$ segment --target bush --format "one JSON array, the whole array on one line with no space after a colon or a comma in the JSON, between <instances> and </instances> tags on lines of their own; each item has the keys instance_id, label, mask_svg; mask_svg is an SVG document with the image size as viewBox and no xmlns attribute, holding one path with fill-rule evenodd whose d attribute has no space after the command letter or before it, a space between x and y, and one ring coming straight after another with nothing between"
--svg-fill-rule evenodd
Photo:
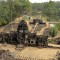
<instances>
[{"instance_id":1,"label":"bush","mask_svg":"<svg viewBox=\"0 0 60 60\"><path fill-rule=\"evenodd\" d=\"M53 39L49 39L48 42L49 43L53 43L55 41Z\"/></svg>"},{"instance_id":2,"label":"bush","mask_svg":"<svg viewBox=\"0 0 60 60\"><path fill-rule=\"evenodd\" d=\"M51 29L50 27L50 33L49 33L51 37L55 37L57 34L58 29L56 27L52 27Z\"/></svg>"},{"instance_id":3,"label":"bush","mask_svg":"<svg viewBox=\"0 0 60 60\"><path fill-rule=\"evenodd\" d=\"M57 23L56 26L60 32L60 23Z\"/></svg>"},{"instance_id":4,"label":"bush","mask_svg":"<svg viewBox=\"0 0 60 60\"><path fill-rule=\"evenodd\" d=\"M0 25L4 25L8 23L7 22L4 18L0 17Z\"/></svg>"}]
</instances>

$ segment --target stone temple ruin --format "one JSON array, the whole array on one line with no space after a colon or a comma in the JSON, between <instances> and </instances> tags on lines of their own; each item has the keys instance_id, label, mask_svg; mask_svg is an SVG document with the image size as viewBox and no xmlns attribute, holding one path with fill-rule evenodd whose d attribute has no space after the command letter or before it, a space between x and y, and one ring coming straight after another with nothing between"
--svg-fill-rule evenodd
<instances>
[{"instance_id":1,"label":"stone temple ruin","mask_svg":"<svg viewBox=\"0 0 60 60\"><path fill-rule=\"evenodd\" d=\"M12 44L16 45L20 44L27 45L31 45L34 46L32 45L36 46L40 46L45 47L43 46L47 47L48 45L48 39L47 41L48 37L47 35L37 35L36 33L38 28L39 31L39 26L42 25L46 26L45 25L47 24L41 21L43 20L37 19L33 19L32 23L31 21L30 24L34 24L34 27L31 33L28 29L27 21L26 23L24 20L22 20L20 21L17 27L17 31L12 31L9 33L0 33L0 43L5 43L6 42L8 44Z\"/></svg>"}]
</instances>

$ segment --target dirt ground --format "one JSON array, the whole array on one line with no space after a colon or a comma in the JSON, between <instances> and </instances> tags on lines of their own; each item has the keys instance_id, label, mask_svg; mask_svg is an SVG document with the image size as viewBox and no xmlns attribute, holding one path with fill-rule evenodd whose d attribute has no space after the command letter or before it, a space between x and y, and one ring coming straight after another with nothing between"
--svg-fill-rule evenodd
<instances>
[{"instance_id":1,"label":"dirt ground","mask_svg":"<svg viewBox=\"0 0 60 60\"><path fill-rule=\"evenodd\" d=\"M52 58L50 59L55 58L56 53L59 51L60 51L60 45L51 44L50 43L48 48L35 47L31 47L31 46L26 47L21 51L22 50L18 50L14 49L17 48L13 45L4 45L0 44L0 49L12 51L10 52L14 52L16 58L17 56L22 57L20 56L25 57L35 58L44 59L48 59Z\"/></svg>"},{"instance_id":2,"label":"dirt ground","mask_svg":"<svg viewBox=\"0 0 60 60\"><path fill-rule=\"evenodd\" d=\"M32 47L27 47L23 50L21 51L20 55L26 57L34 58L43 59L47 59L54 58L58 50L59 52L60 50L60 46L59 45L49 44L51 46L48 48L44 48Z\"/></svg>"}]
</instances>

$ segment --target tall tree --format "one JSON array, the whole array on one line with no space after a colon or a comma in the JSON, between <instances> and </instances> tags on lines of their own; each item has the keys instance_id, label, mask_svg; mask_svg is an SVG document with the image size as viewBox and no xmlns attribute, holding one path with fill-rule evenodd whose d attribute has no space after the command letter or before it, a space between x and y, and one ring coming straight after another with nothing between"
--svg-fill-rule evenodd
<instances>
[{"instance_id":1,"label":"tall tree","mask_svg":"<svg viewBox=\"0 0 60 60\"><path fill-rule=\"evenodd\" d=\"M22 14L29 13L31 10L31 5L29 1L30 0L15 0L15 5L16 13L17 11L19 16Z\"/></svg>"},{"instance_id":2,"label":"tall tree","mask_svg":"<svg viewBox=\"0 0 60 60\"><path fill-rule=\"evenodd\" d=\"M16 18L17 16L24 15L25 13L29 13L31 11L31 5L30 3L29 0L0 0L0 22L4 21L5 22L5 21L11 22L12 20L14 20L14 18ZM5 20L5 21L4 20Z\"/></svg>"},{"instance_id":3,"label":"tall tree","mask_svg":"<svg viewBox=\"0 0 60 60\"><path fill-rule=\"evenodd\" d=\"M9 8L9 13L10 21L12 21L12 20L16 14L15 15L15 11L14 0L7 0L7 4Z\"/></svg>"},{"instance_id":4,"label":"tall tree","mask_svg":"<svg viewBox=\"0 0 60 60\"><path fill-rule=\"evenodd\" d=\"M0 22L3 23L7 22L8 18L9 7L7 5L5 1L1 1L0 4Z\"/></svg>"},{"instance_id":5,"label":"tall tree","mask_svg":"<svg viewBox=\"0 0 60 60\"><path fill-rule=\"evenodd\" d=\"M54 19L56 17L57 11L55 5L56 4L52 1L49 1L45 6L43 11L44 15L46 15L49 19L53 19L52 18Z\"/></svg>"}]
</instances>

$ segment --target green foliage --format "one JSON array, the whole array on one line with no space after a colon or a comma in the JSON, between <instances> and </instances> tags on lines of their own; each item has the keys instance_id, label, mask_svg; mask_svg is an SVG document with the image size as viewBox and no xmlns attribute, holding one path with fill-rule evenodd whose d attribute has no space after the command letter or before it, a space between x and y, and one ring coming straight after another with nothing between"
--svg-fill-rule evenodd
<instances>
[{"instance_id":1,"label":"green foliage","mask_svg":"<svg viewBox=\"0 0 60 60\"><path fill-rule=\"evenodd\" d=\"M1 1L0 4L0 25L8 23L7 22L8 16L9 8L6 3L5 1Z\"/></svg>"},{"instance_id":2,"label":"green foliage","mask_svg":"<svg viewBox=\"0 0 60 60\"><path fill-rule=\"evenodd\" d=\"M57 35L57 31L58 31L56 27L51 27L50 30L50 34L49 32L50 36L55 37Z\"/></svg>"},{"instance_id":3,"label":"green foliage","mask_svg":"<svg viewBox=\"0 0 60 60\"><path fill-rule=\"evenodd\" d=\"M36 12L34 13L42 11L44 6L45 6L46 3L32 3L32 12Z\"/></svg>"},{"instance_id":4,"label":"green foliage","mask_svg":"<svg viewBox=\"0 0 60 60\"><path fill-rule=\"evenodd\" d=\"M36 13L41 12L41 14L49 19L49 21L54 21L58 20L59 22L60 18L60 2L48 1L50 2L40 3L32 3L32 10L33 14L38 14Z\"/></svg>"},{"instance_id":5,"label":"green foliage","mask_svg":"<svg viewBox=\"0 0 60 60\"><path fill-rule=\"evenodd\" d=\"M22 14L29 13L31 10L31 5L29 1L30 0L14 0L15 4L15 8L17 13L18 13L18 17L19 16Z\"/></svg>"},{"instance_id":6,"label":"green foliage","mask_svg":"<svg viewBox=\"0 0 60 60\"><path fill-rule=\"evenodd\" d=\"M56 16L57 11L55 7L55 3L51 1L48 1L50 2L46 4L44 8L43 13L50 19L54 19Z\"/></svg>"},{"instance_id":7,"label":"green foliage","mask_svg":"<svg viewBox=\"0 0 60 60\"><path fill-rule=\"evenodd\" d=\"M0 25L2 25L5 24L3 25L7 24L7 22L4 18L0 17Z\"/></svg>"},{"instance_id":8,"label":"green foliage","mask_svg":"<svg viewBox=\"0 0 60 60\"><path fill-rule=\"evenodd\" d=\"M48 43L53 43L54 41L54 39L50 39L49 38Z\"/></svg>"},{"instance_id":9,"label":"green foliage","mask_svg":"<svg viewBox=\"0 0 60 60\"><path fill-rule=\"evenodd\" d=\"M60 32L60 23L57 23L56 26Z\"/></svg>"},{"instance_id":10,"label":"green foliage","mask_svg":"<svg viewBox=\"0 0 60 60\"><path fill-rule=\"evenodd\" d=\"M0 3L0 20L1 18L0 23L1 25L3 20L5 24L7 22L5 21L10 22L16 18L18 16L24 15L26 13L30 13L31 9L31 5L29 1L30 0L8 0L4 1L6 0L1 0ZM1 20L2 20L2 21L1 22Z\"/></svg>"}]
</instances>

